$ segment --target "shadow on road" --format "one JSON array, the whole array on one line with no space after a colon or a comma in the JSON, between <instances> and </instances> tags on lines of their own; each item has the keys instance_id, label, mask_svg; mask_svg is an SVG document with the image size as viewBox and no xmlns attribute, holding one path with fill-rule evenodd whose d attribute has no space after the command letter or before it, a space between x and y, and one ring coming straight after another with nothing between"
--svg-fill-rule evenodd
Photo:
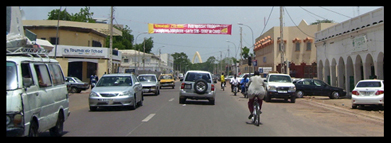
<instances>
[{"instance_id":1,"label":"shadow on road","mask_svg":"<svg viewBox=\"0 0 391 143\"><path fill-rule=\"evenodd\" d=\"M191 100L187 99L185 102L185 104L201 105L213 105L211 104L210 104L208 100Z\"/></svg>"}]
</instances>

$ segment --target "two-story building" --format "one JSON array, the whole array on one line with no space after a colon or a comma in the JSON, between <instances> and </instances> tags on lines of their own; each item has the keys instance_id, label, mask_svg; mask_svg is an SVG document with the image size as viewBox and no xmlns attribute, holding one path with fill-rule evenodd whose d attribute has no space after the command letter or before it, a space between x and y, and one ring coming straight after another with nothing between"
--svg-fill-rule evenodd
<instances>
[{"instance_id":1,"label":"two-story building","mask_svg":"<svg viewBox=\"0 0 391 143\"><path fill-rule=\"evenodd\" d=\"M157 55L142 52L134 50L119 50L122 54L121 67L120 65L119 72L122 73L132 73L132 72L137 74L150 73L158 74L163 73L173 73L173 57L169 54L165 54ZM143 57L145 58L145 63L141 62Z\"/></svg>"},{"instance_id":2,"label":"two-story building","mask_svg":"<svg viewBox=\"0 0 391 143\"><path fill-rule=\"evenodd\" d=\"M273 27L266 32L260 36L256 38L254 50L256 57L257 63L256 70L265 69L260 71L276 71L281 72L281 64L285 61L290 61L289 70L283 72L288 72L292 77L301 78L310 78L317 77L317 69L316 50L314 38L314 33L321 30L329 27L337 23L321 23L314 25L308 25L306 21L302 20L299 25L295 26L291 26L283 27L283 31L284 54L284 61L281 60L281 53L282 55L280 44L280 27L278 26ZM282 65L286 68L286 63Z\"/></svg>"},{"instance_id":3,"label":"two-story building","mask_svg":"<svg viewBox=\"0 0 391 143\"><path fill-rule=\"evenodd\" d=\"M109 29L110 25L101 23L92 23L68 21L59 20L58 37L57 39L57 20L23 20L24 28L31 31L37 35L37 39L42 39L47 40L56 47L57 44L57 49L54 48L49 54L49 56L54 57L58 60L66 76L74 76L88 83L90 75L96 75L100 77L105 73L109 73L108 69L109 63L109 48L106 48L106 37L110 35ZM114 49L112 52L112 64L112 73L118 72L121 58L121 53ZM122 32L114 27L113 30L113 36L122 36Z\"/></svg>"}]
</instances>

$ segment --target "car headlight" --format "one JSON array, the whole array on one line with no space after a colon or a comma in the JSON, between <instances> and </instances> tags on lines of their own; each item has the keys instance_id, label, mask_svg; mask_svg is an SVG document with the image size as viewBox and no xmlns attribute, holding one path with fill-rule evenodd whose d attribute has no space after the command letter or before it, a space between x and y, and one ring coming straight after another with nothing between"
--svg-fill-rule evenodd
<instances>
[{"instance_id":1,"label":"car headlight","mask_svg":"<svg viewBox=\"0 0 391 143\"><path fill-rule=\"evenodd\" d=\"M292 87L290 87L288 91L289 92L295 92L296 91L296 87L294 86Z\"/></svg>"},{"instance_id":2,"label":"car headlight","mask_svg":"<svg viewBox=\"0 0 391 143\"><path fill-rule=\"evenodd\" d=\"M128 91L126 91L122 93L119 93L119 96L129 96L130 94L130 92Z\"/></svg>"},{"instance_id":3,"label":"car headlight","mask_svg":"<svg viewBox=\"0 0 391 143\"><path fill-rule=\"evenodd\" d=\"M99 95L97 93L93 92L92 92L88 95L91 97L99 97Z\"/></svg>"},{"instance_id":4,"label":"car headlight","mask_svg":"<svg viewBox=\"0 0 391 143\"><path fill-rule=\"evenodd\" d=\"M276 87L274 86L268 86L268 91L276 91Z\"/></svg>"}]
</instances>

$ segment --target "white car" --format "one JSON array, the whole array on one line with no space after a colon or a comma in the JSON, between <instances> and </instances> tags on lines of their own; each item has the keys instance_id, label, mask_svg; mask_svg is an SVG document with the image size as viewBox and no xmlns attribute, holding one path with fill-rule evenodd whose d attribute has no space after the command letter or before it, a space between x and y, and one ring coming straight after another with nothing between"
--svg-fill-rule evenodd
<instances>
[{"instance_id":1,"label":"white car","mask_svg":"<svg viewBox=\"0 0 391 143\"><path fill-rule=\"evenodd\" d=\"M186 99L196 99L196 100L200 99L204 99L208 100L211 105L215 105L215 86L212 81L212 77L210 72L206 71L190 70L185 75L183 81L182 79L181 88L179 94L179 104L184 104L186 101Z\"/></svg>"},{"instance_id":2,"label":"white car","mask_svg":"<svg viewBox=\"0 0 391 143\"><path fill-rule=\"evenodd\" d=\"M364 106L365 105L377 105L384 106L384 81L382 80L360 80L356 85L352 92L352 108L355 109L356 109L358 105Z\"/></svg>"},{"instance_id":3,"label":"white car","mask_svg":"<svg viewBox=\"0 0 391 143\"><path fill-rule=\"evenodd\" d=\"M264 100L268 102L272 101L271 100L271 98L282 98L287 101L289 98L291 103L295 103L296 97L296 88L294 84L292 82L290 75L286 74L273 73L269 73L264 81L264 85L267 92L267 95L266 95Z\"/></svg>"}]
</instances>

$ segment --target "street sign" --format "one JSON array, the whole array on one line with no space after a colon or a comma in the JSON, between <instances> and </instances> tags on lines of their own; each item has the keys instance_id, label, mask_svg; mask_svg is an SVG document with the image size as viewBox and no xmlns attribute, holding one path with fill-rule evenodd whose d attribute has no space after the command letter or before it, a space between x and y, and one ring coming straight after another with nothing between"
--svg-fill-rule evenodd
<instances>
[{"instance_id":1,"label":"street sign","mask_svg":"<svg viewBox=\"0 0 391 143\"><path fill-rule=\"evenodd\" d=\"M253 66L257 66L257 60L253 60Z\"/></svg>"}]
</instances>

